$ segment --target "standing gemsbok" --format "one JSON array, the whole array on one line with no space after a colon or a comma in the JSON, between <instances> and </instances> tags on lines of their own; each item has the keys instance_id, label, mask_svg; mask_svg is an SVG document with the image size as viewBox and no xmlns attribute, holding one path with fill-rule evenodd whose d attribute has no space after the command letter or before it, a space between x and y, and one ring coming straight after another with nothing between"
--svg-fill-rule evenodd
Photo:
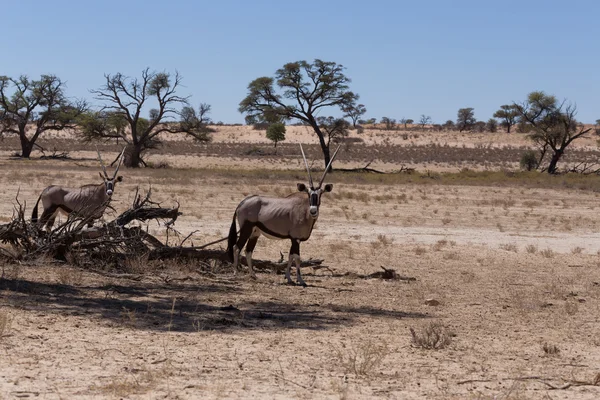
<instances>
[{"instance_id":1,"label":"standing gemsbok","mask_svg":"<svg viewBox=\"0 0 600 400\"><path fill-rule=\"evenodd\" d=\"M44 210L38 223L42 227L46 226L50 231L58 213L61 212L67 215L74 213L84 218L89 218L89 226L93 225L93 220L101 218L113 195L116 183L122 181L122 177L117 175L123 159L124 149L120 154L118 164L112 178L107 173L106 168L101 158L99 150L97 150L103 173L100 173L103 182L99 184L90 184L82 186L78 188L67 188L60 186L53 185L45 188L40 195L33 209L32 216L32 222L38 222L38 205L41 199Z\"/></svg>"},{"instance_id":2,"label":"standing gemsbok","mask_svg":"<svg viewBox=\"0 0 600 400\"><path fill-rule=\"evenodd\" d=\"M301 144L300 146L302 154L307 171L310 187L302 183L297 184L298 192L283 198L253 195L245 198L238 206L235 211L229 233L227 251L236 271L238 270L240 252L246 244L246 257L251 276L255 277L252 262L252 253L261 234L272 239L291 239L291 245L286 273L287 283L293 284L290 275L292 263L296 262L296 277L299 284L306 286L300 272L301 261L300 256L300 243L309 239L314 226L318 218L321 195L325 192L331 192L333 185L328 183L322 188L323 182L331 165L337 154L339 147L335 152L316 187L313 183L310 170ZM240 227L239 239L236 230L236 217Z\"/></svg>"}]
</instances>

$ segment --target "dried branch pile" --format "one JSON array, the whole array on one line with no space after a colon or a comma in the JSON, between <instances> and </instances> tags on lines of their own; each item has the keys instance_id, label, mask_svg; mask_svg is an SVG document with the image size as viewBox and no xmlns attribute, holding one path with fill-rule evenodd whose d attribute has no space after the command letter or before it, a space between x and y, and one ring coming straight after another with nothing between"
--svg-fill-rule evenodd
<instances>
[{"instance_id":1,"label":"dried branch pile","mask_svg":"<svg viewBox=\"0 0 600 400\"><path fill-rule=\"evenodd\" d=\"M141 225L129 226L133 221L143 222L151 220L163 220L168 230L181 213L178 208L165 208L150 200L150 191L143 197L136 193L132 206L114 220L105 224L88 227L90 219L71 214L66 222L47 232L25 218L25 206L18 201L14 211L12 221L0 226L0 242L10 245L11 249L1 247L1 255L10 259L26 261L43 256L61 260L69 260L88 261L101 260L105 263L118 262L134 255L150 255L165 246L161 241L149 233Z\"/></svg>"}]
</instances>

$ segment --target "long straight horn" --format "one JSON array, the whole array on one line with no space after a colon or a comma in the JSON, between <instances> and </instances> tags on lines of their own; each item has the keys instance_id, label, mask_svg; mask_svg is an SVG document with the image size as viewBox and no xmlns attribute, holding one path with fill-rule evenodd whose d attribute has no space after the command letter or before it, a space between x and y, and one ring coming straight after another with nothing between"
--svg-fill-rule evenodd
<instances>
[{"instance_id":1,"label":"long straight horn","mask_svg":"<svg viewBox=\"0 0 600 400\"><path fill-rule=\"evenodd\" d=\"M303 150L302 144L300 144L301 151L306 168L308 174L309 182L311 189L314 188L313 182L309 166Z\"/></svg>"},{"instance_id":2,"label":"long straight horn","mask_svg":"<svg viewBox=\"0 0 600 400\"><path fill-rule=\"evenodd\" d=\"M320 188L322 184L338 152L341 147L341 144L340 144L334 153L329 162L327 166L319 183L319 186Z\"/></svg>"},{"instance_id":3,"label":"long straight horn","mask_svg":"<svg viewBox=\"0 0 600 400\"><path fill-rule=\"evenodd\" d=\"M119 162L113 176L113 180L116 177L120 167L124 158L124 155L125 149L124 147L119 156Z\"/></svg>"},{"instance_id":4,"label":"long straight horn","mask_svg":"<svg viewBox=\"0 0 600 400\"><path fill-rule=\"evenodd\" d=\"M101 164L105 178L108 179L109 179L106 169L105 165L104 164L99 151L97 147L96 148L99 160Z\"/></svg>"}]
</instances>

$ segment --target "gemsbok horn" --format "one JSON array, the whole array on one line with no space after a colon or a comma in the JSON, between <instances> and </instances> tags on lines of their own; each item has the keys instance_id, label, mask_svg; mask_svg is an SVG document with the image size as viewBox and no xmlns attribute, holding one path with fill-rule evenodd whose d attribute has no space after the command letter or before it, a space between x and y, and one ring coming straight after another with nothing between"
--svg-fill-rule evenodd
<instances>
[{"instance_id":1,"label":"gemsbok horn","mask_svg":"<svg viewBox=\"0 0 600 400\"><path fill-rule=\"evenodd\" d=\"M333 184L322 185L328 171L338 152L340 147L336 150L328 164L317 186L314 186L309 166L303 150L300 144L301 151L308 175L309 187L302 183L297 184L298 192L282 198L278 197L268 197L255 195L247 197L237 206L229 232L227 253L237 272L240 253L246 244L245 252L250 274L254 279L255 275L252 264L252 253L261 234L272 239L287 239L291 240L288 263L285 276L289 284L293 284L290 274L292 263L296 263L296 278L299 285L307 286L300 274L301 261L300 256L300 243L309 239L314 226L318 218L321 196L325 192L332 192ZM236 228L236 218L240 228L238 238Z\"/></svg>"},{"instance_id":2,"label":"gemsbok horn","mask_svg":"<svg viewBox=\"0 0 600 400\"><path fill-rule=\"evenodd\" d=\"M45 226L47 230L51 230L56 217L59 212L69 215L73 213L81 217L90 219L89 226L92 226L94 220L101 218L110 201L115 189L116 182L122 182L122 176L116 176L123 160L124 148L119 156L118 164L112 177L109 176L101 157L100 153L96 148L103 172L99 174L103 181L101 184L89 184L76 188L66 188L61 186L53 185L46 187L40 195L32 211L32 223L38 223L38 203L42 201L43 211L38 224L42 227Z\"/></svg>"}]
</instances>

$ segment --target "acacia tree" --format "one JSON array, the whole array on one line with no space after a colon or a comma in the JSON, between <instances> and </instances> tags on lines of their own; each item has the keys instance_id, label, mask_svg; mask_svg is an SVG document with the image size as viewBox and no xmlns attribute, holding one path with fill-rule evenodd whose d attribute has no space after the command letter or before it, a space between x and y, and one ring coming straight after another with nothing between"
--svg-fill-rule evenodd
<instances>
[{"instance_id":1,"label":"acacia tree","mask_svg":"<svg viewBox=\"0 0 600 400\"><path fill-rule=\"evenodd\" d=\"M456 126L459 130L459 132L466 130L470 130L474 125L477 121L474 115L474 108L462 108L458 110Z\"/></svg>"},{"instance_id":2,"label":"acacia tree","mask_svg":"<svg viewBox=\"0 0 600 400\"><path fill-rule=\"evenodd\" d=\"M420 124L422 129L424 130L425 126L425 125L429 124L432 120L432 118L423 114L420 117L419 124Z\"/></svg>"},{"instance_id":3,"label":"acacia tree","mask_svg":"<svg viewBox=\"0 0 600 400\"><path fill-rule=\"evenodd\" d=\"M548 95L542 91L534 91L529 94L527 100L520 104L513 104L518 113L521 120L531 126L533 132L528 135L539 148L540 156L538 164L540 166L549 148L552 151L547 169L548 174L555 174L557 170L557 165L569 145L575 140L590 132L591 128L586 128L575 119L577 112L576 106L565 101L559 103L555 96Z\"/></svg>"},{"instance_id":4,"label":"acacia tree","mask_svg":"<svg viewBox=\"0 0 600 400\"><path fill-rule=\"evenodd\" d=\"M161 142L159 137L160 133L182 133L190 135L201 142L210 140L209 131L206 125L209 121L207 116L210 111L210 105L204 103L200 105L198 112L188 105L188 97L182 97L175 94L181 83L181 76L176 72L173 80L168 72L152 72L147 68L141 73L141 79L127 77L119 73L105 76L106 84L99 89L90 92L105 104L100 111L89 113L82 118L80 123L84 137L88 139L121 139L127 143L123 165L130 167L138 167L146 164L142 157L145 151L156 148ZM148 118L142 117L142 110L153 102L157 107L149 110ZM174 120L178 115L179 121ZM179 111L176 106L182 107Z\"/></svg>"},{"instance_id":5,"label":"acacia tree","mask_svg":"<svg viewBox=\"0 0 600 400\"><path fill-rule=\"evenodd\" d=\"M384 124L385 128L385 130L391 130L395 129L396 124L396 120L392 118L386 117L382 117L380 121L380 123Z\"/></svg>"},{"instance_id":6,"label":"acacia tree","mask_svg":"<svg viewBox=\"0 0 600 400\"><path fill-rule=\"evenodd\" d=\"M324 157L325 167L330 162L330 150L324 134L317 120L318 113L325 108L336 107L342 110L352 107L358 99L358 95L349 90L350 79L343 73L345 68L340 64L315 59L312 64L305 61L299 61L285 64L282 68L277 70L274 77L261 77L254 80L248 85L248 95L239 103L239 111L246 114L246 123L251 124L266 115L276 116L286 120L296 119L311 126L318 138ZM280 88L282 94L276 93L275 84Z\"/></svg>"},{"instance_id":7,"label":"acacia tree","mask_svg":"<svg viewBox=\"0 0 600 400\"><path fill-rule=\"evenodd\" d=\"M500 106L500 110L496 111L493 115L494 119L495 118L501 119L501 125L507 129L507 133L510 133L511 127L517 124L518 120L519 112L513 103L512 105L504 105Z\"/></svg>"},{"instance_id":8,"label":"acacia tree","mask_svg":"<svg viewBox=\"0 0 600 400\"><path fill-rule=\"evenodd\" d=\"M413 124L414 122L414 120L405 118L403 116L403 118L399 120L399 123L403 124L405 130L407 129L407 125L409 124Z\"/></svg>"},{"instance_id":9,"label":"acacia tree","mask_svg":"<svg viewBox=\"0 0 600 400\"><path fill-rule=\"evenodd\" d=\"M354 105L355 104L351 104L342 107L342 111L345 113L344 116L350 118L352 121L352 127L356 128L357 123L361 116L365 114L367 111L366 107L362 104Z\"/></svg>"},{"instance_id":10,"label":"acacia tree","mask_svg":"<svg viewBox=\"0 0 600 400\"><path fill-rule=\"evenodd\" d=\"M24 75L16 79L5 76L0 76L0 133L17 134L21 145L21 157L29 158L34 147L40 147L35 143L43 133L49 130L59 131L68 128L75 128L75 119L87 109L87 103L82 100L71 101L66 97L64 92L65 84L61 79L53 75L42 75L39 80L31 80ZM11 86L14 90L10 94Z\"/></svg>"},{"instance_id":11,"label":"acacia tree","mask_svg":"<svg viewBox=\"0 0 600 400\"><path fill-rule=\"evenodd\" d=\"M285 140L286 127L282 122L277 122L270 125L267 129L266 133L266 137L270 140L274 142L275 152L277 152L277 143Z\"/></svg>"},{"instance_id":12,"label":"acacia tree","mask_svg":"<svg viewBox=\"0 0 600 400\"><path fill-rule=\"evenodd\" d=\"M326 144L329 149L331 143L337 143L341 142L344 138L348 136L349 132L350 123L342 118L337 118L331 116L327 117L318 117L317 120L321 129L326 135Z\"/></svg>"}]
</instances>

